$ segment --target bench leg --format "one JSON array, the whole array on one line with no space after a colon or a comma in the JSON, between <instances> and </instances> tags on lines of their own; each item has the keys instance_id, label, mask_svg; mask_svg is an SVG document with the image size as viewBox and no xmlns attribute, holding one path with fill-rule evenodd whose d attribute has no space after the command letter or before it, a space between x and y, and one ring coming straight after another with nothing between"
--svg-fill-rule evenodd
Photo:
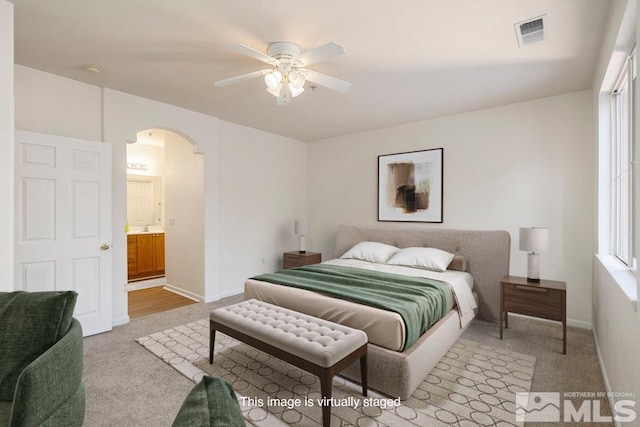
<instances>
[{"instance_id":1,"label":"bench leg","mask_svg":"<svg viewBox=\"0 0 640 427\"><path fill-rule=\"evenodd\" d=\"M368 392L367 375L367 356L366 354L360 358L361 379L362 387L362 393L364 397L367 397Z\"/></svg>"},{"instance_id":2,"label":"bench leg","mask_svg":"<svg viewBox=\"0 0 640 427\"><path fill-rule=\"evenodd\" d=\"M331 407L332 385L332 379L333 375L330 374L329 370L324 369L319 376L321 384L321 396L326 399L325 402L326 404L322 406L322 411L323 427L330 427L331 419Z\"/></svg>"},{"instance_id":3,"label":"bench leg","mask_svg":"<svg viewBox=\"0 0 640 427\"><path fill-rule=\"evenodd\" d=\"M210 328L210 337L209 360L209 364L213 364L214 345L215 341L215 337L216 331L211 326Z\"/></svg>"}]
</instances>

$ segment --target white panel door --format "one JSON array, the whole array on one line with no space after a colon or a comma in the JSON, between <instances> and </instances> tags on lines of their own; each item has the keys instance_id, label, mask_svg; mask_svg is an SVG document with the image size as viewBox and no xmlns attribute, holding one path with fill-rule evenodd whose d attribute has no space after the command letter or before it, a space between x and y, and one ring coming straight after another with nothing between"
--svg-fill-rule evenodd
<instances>
[{"instance_id":1,"label":"white panel door","mask_svg":"<svg viewBox=\"0 0 640 427\"><path fill-rule=\"evenodd\" d=\"M75 290L78 294L74 316L81 322L85 336L110 330L112 323L112 302L111 273L112 269L111 240L111 144L16 130L15 141L16 198L15 225L16 290L32 291Z\"/></svg>"}]
</instances>

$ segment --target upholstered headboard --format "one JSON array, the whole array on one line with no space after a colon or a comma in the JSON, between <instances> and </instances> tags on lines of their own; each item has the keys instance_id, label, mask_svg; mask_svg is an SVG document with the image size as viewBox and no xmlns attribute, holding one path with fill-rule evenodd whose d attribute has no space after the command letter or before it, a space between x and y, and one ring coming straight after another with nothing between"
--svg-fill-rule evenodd
<instances>
[{"instance_id":1,"label":"upholstered headboard","mask_svg":"<svg viewBox=\"0 0 640 427\"><path fill-rule=\"evenodd\" d=\"M404 227L366 227L342 225L338 230L335 256L339 257L355 244L362 241L372 241L390 244L401 248L408 247L432 247L444 250L451 253L464 256L467 262L467 271L473 276L475 283L474 290L478 293L479 301L479 317L495 321L499 320L500 279L509 273L510 241L510 234L505 231L483 231Z\"/></svg>"}]
</instances>

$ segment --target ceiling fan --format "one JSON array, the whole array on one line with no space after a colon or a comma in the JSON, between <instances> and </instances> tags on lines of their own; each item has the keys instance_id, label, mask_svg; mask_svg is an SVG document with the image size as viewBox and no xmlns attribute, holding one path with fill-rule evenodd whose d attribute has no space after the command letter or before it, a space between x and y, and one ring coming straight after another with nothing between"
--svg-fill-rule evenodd
<instances>
[{"instance_id":1,"label":"ceiling fan","mask_svg":"<svg viewBox=\"0 0 640 427\"><path fill-rule=\"evenodd\" d=\"M287 42L277 42L269 45L266 54L242 44L230 44L225 46L238 53L243 54L268 64L272 67L222 80L216 81L215 85L221 87L257 77L264 77L268 92L277 97L276 105L286 105L295 97L301 94L304 90L304 83L308 81L342 93L348 92L351 88L351 83L305 68L307 66L345 53L344 48L333 41L313 49L301 53L300 49L297 45Z\"/></svg>"}]
</instances>

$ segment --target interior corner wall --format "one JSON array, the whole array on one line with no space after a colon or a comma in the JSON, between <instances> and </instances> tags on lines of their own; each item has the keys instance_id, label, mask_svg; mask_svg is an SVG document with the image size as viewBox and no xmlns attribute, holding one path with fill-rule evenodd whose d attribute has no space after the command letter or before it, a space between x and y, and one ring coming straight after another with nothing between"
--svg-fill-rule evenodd
<instances>
[{"instance_id":1,"label":"interior corner wall","mask_svg":"<svg viewBox=\"0 0 640 427\"><path fill-rule=\"evenodd\" d=\"M221 239L224 249L221 253L221 265L226 266L221 271L221 296L232 295L243 291L245 279L254 275L282 269L282 252L298 249L298 243L294 231L294 220L307 218L307 144L293 139L272 134L220 120L220 162L221 178L220 201ZM308 244L311 251L317 249L311 239ZM312 237L316 227L311 223Z\"/></svg>"},{"instance_id":2,"label":"interior corner wall","mask_svg":"<svg viewBox=\"0 0 640 427\"><path fill-rule=\"evenodd\" d=\"M0 292L14 291L14 280L13 276L14 268L14 179L14 38L13 32L14 14L13 4L4 0L0 0L0 273Z\"/></svg>"},{"instance_id":3,"label":"interior corner wall","mask_svg":"<svg viewBox=\"0 0 640 427\"><path fill-rule=\"evenodd\" d=\"M309 144L309 210L313 226L314 248L322 250L324 259L333 257L337 227L341 224L474 229L501 229L512 234L510 274L526 275L526 253L518 250L519 227L531 226L550 227L550 249L540 256L542 278L567 281L568 317L573 325L589 328L591 320L591 301L594 201L592 182L593 171L591 90L573 93L392 127L314 142ZM414 223L377 223L378 155L444 147L444 222L440 224Z\"/></svg>"},{"instance_id":4,"label":"interior corner wall","mask_svg":"<svg viewBox=\"0 0 640 427\"><path fill-rule=\"evenodd\" d=\"M205 300L204 281L204 245L203 232L205 228L204 217L204 155L194 153L195 146L184 138L171 132L166 132L164 148L165 166L164 182L165 194L165 267L167 284L184 292L188 295L201 300Z\"/></svg>"}]
</instances>

